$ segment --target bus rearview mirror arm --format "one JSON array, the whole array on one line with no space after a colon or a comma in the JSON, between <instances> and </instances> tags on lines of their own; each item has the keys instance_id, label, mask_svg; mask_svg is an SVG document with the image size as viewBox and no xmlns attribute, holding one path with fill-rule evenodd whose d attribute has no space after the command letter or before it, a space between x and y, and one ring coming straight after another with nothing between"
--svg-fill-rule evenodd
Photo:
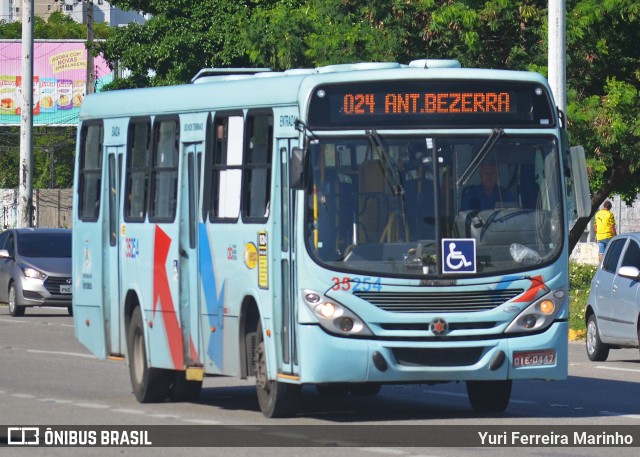
<instances>
[{"instance_id":1,"label":"bus rearview mirror arm","mask_svg":"<svg viewBox=\"0 0 640 457\"><path fill-rule=\"evenodd\" d=\"M299 190L306 188L306 177L305 168L306 170L307 149L295 147L292 151L291 157L289 163L289 180L290 188Z\"/></svg>"}]
</instances>

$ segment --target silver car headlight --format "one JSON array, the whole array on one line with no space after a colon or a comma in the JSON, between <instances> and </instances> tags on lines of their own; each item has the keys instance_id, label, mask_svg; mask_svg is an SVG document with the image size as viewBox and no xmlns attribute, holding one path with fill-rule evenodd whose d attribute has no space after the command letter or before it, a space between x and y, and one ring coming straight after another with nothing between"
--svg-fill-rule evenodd
<instances>
[{"instance_id":1,"label":"silver car headlight","mask_svg":"<svg viewBox=\"0 0 640 457\"><path fill-rule=\"evenodd\" d=\"M546 328L550 326L561 309L567 293L566 289L557 289L545 295L520 312L507 328L504 333L518 333L538 331Z\"/></svg>"},{"instance_id":2,"label":"silver car headlight","mask_svg":"<svg viewBox=\"0 0 640 457\"><path fill-rule=\"evenodd\" d=\"M25 276L26 277L34 279L42 280L46 279L47 275L44 273L32 267L22 264L19 265L22 271Z\"/></svg>"},{"instance_id":3,"label":"silver car headlight","mask_svg":"<svg viewBox=\"0 0 640 457\"><path fill-rule=\"evenodd\" d=\"M372 335L371 331L361 319L354 313L346 307L334 300L314 291L308 290L303 290L303 300L306 305L314 314L323 328L330 333L348 336L359 336Z\"/></svg>"}]
</instances>

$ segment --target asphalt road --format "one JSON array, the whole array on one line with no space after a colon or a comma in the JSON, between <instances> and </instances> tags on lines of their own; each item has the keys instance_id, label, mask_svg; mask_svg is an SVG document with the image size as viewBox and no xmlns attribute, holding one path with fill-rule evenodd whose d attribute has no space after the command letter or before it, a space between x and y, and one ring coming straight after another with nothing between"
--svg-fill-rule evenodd
<instances>
[{"instance_id":1,"label":"asphalt road","mask_svg":"<svg viewBox=\"0 0 640 457\"><path fill-rule=\"evenodd\" d=\"M56 448L0 448L0 455L117 455L132 452L136 455L309 455L363 456L388 455L406 456L493 455L583 455L613 456L636 455L640 444L640 352L636 349L612 350L608 361L596 363L587 360L583 342L571 342L569 378L562 382L522 381L514 383L511 403L503 414L479 415L470 408L464 384L385 386L377 397L320 397L312 387L305 387L303 405L297 417L279 420L266 420L259 411L252 379L245 381L229 378L206 378L198 403L137 404L131 392L126 362L98 360L73 338L73 320L61 309L47 308L28 310L24 317L12 318L6 306L0 304L0 426L98 426L102 425L144 427L162 426L171 431L182 425L204 425L202 432L217 435L222 442L238 433L246 446L219 448ZM479 427L488 431L514 429L525 432L540 427L567 427L580 431L595 425L610 431L634 431L634 448L612 447L466 447L465 438ZM415 447L422 433L439 433L460 435L460 447ZM349 433L358 438L352 447L341 447ZM392 433L391 445L377 446L380 437ZM268 437L286 441L288 447L275 447ZM322 436L326 426L334 426L332 433ZM371 443L362 443L367 433L371 433Z\"/></svg>"}]
</instances>

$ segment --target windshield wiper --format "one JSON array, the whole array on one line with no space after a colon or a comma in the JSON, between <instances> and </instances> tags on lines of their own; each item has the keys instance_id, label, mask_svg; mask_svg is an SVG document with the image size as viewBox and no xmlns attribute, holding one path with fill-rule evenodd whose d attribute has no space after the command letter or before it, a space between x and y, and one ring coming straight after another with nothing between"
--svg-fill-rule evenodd
<instances>
[{"instance_id":1,"label":"windshield wiper","mask_svg":"<svg viewBox=\"0 0 640 457\"><path fill-rule=\"evenodd\" d=\"M494 128L489 136L481 147L476 155L458 179L457 182L457 188L465 185L471 176L477 169L498 141L504 134L504 129Z\"/></svg>"},{"instance_id":2,"label":"windshield wiper","mask_svg":"<svg viewBox=\"0 0 640 457\"><path fill-rule=\"evenodd\" d=\"M381 159L381 163L383 167L385 178L394 196L403 195L404 191L401 180L400 173L398 167L393 165L389 156L383 144L379 134L374 130L366 131L367 136L373 151L376 151Z\"/></svg>"}]
</instances>

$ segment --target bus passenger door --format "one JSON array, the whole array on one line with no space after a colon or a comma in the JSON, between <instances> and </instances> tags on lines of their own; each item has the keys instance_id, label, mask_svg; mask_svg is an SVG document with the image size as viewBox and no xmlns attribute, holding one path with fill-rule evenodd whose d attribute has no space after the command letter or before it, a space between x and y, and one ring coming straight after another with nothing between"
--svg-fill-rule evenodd
<instances>
[{"instance_id":1,"label":"bus passenger door","mask_svg":"<svg viewBox=\"0 0 640 457\"><path fill-rule=\"evenodd\" d=\"M280 186L281 194L273 197L280 200L281 210L274 223L279 225L281 232L279 249L281 249L280 276L278 287L281 300L276 300L277 305L274 310L274 322L280 329L279 353L278 357L279 371L288 374L295 375L299 373L298 366L296 343L296 325L297 317L295 307L295 297L296 283L294 263L295 261L293 237L294 230L292 217L294 205L292 193L289 189L288 174L288 164L289 152L291 148L291 139L282 139L277 142L281 162L280 175Z\"/></svg>"},{"instance_id":2,"label":"bus passenger door","mask_svg":"<svg viewBox=\"0 0 640 457\"><path fill-rule=\"evenodd\" d=\"M205 362L199 355L199 350L202 346L199 337L199 327L198 323L199 313L200 284L198 280L198 223L199 182L203 153L203 143L191 143L184 145L185 151L182 169L180 198L179 243L180 264L179 281L179 295L180 325L182 329L184 354L184 362L186 366L200 366Z\"/></svg>"},{"instance_id":3,"label":"bus passenger door","mask_svg":"<svg viewBox=\"0 0 640 457\"><path fill-rule=\"evenodd\" d=\"M123 147L107 147L107 164L108 196L106 222L107 226L105 233L106 237L105 244L108 248L106 254L106 264L112 267L103 269L104 288L103 288L105 311L106 330L108 337L108 354L115 355L123 354L121 335L121 310L120 283L119 279L121 267L120 262L120 248L121 239L119 235L121 213L119 209L121 190L120 186L121 182Z\"/></svg>"}]
</instances>

